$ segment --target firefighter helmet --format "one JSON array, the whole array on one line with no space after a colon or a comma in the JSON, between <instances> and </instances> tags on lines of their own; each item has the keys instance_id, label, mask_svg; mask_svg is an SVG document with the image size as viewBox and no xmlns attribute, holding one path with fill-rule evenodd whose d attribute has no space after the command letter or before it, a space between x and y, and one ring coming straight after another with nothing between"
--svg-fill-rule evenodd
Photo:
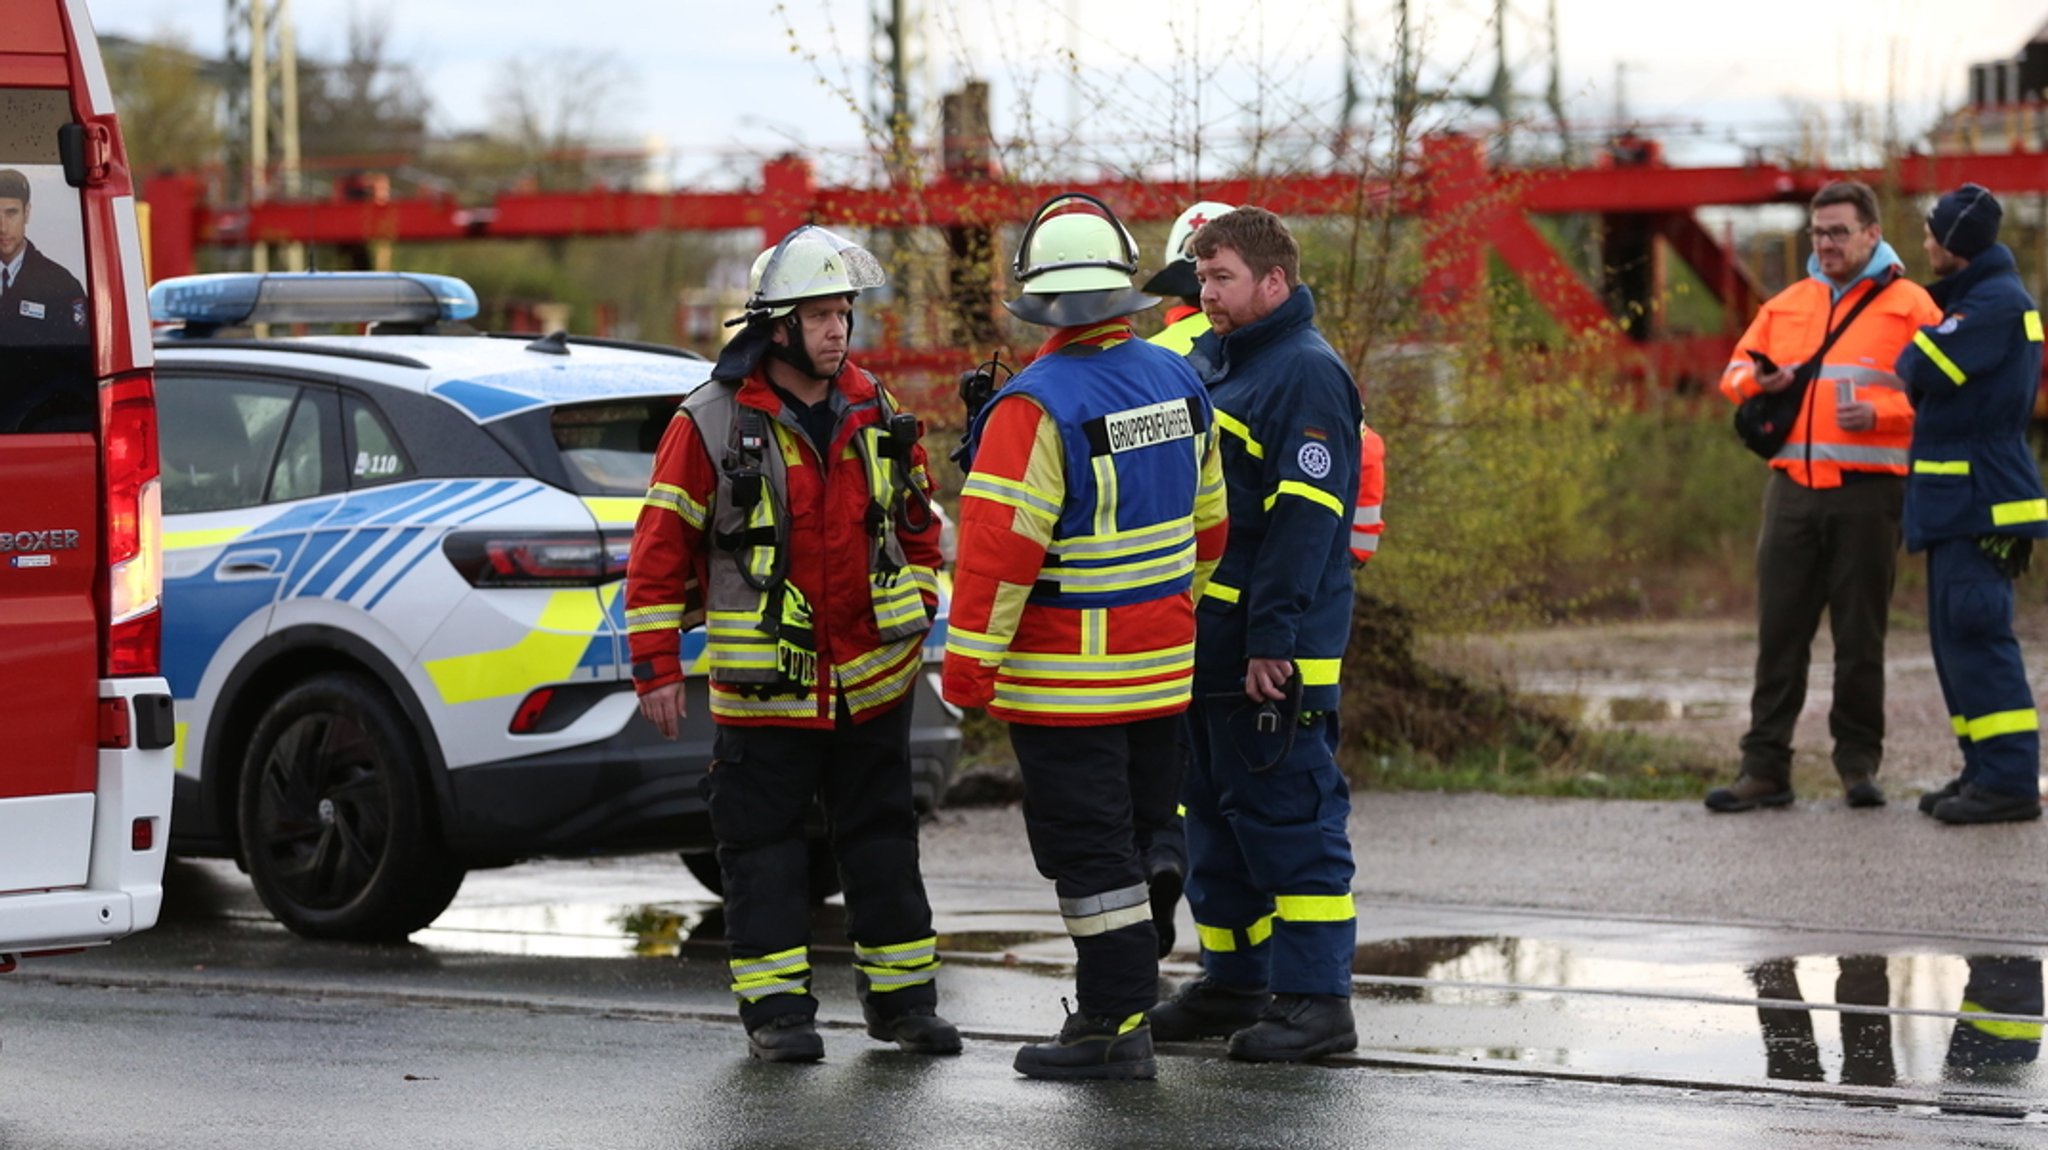
<instances>
[{"instance_id":1,"label":"firefighter helmet","mask_svg":"<svg viewBox=\"0 0 2048 1150\"><path fill-rule=\"evenodd\" d=\"M1162 268L1143 285L1144 291L1160 295L1189 298L1200 295L1200 285L1194 274L1195 260L1191 245L1194 235L1204 224L1235 209L1233 205L1214 201L1202 201L1191 206L1174 221L1165 244Z\"/></svg>"},{"instance_id":2,"label":"firefighter helmet","mask_svg":"<svg viewBox=\"0 0 2048 1150\"><path fill-rule=\"evenodd\" d=\"M1126 316L1159 303L1157 298L1132 289L1130 277L1137 267L1138 250L1132 237L1105 202L1084 193L1072 192L1054 196L1038 209L1020 240L1012 268L1023 293L1005 306L1022 320L1046 326L1071 326Z\"/></svg>"},{"instance_id":3,"label":"firefighter helmet","mask_svg":"<svg viewBox=\"0 0 2048 1150\"><path fill-rule=\"evenodd\" d=\"M807 299L855 295L867 288L882 286L887 280L879 262L867 250L835 233L814 225L803 225L785 235L779 243L759 254L750 271L750 297L746 305L746 318L779 318L789 314L797 303Z\"/></svg>"}]
</instances>

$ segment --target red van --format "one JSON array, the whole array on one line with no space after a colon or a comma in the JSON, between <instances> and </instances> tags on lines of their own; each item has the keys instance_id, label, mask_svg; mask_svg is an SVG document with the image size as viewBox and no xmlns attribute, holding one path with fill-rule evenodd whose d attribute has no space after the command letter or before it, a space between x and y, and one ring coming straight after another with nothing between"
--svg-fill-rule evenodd
<instances>
[{"instance_id":1,"label":"red van","mask_svg":"<svg viewBox=\"0 0 2048 1150\"><path fill-rule=\"evenodd\" d=\"M0 0L0 383L0 765L0 972L13 969L18 958L103 944L154 924L159 913L174 768L172 702L160 669L161 523L154 391L140 231L123 142L84 0Z\"/></svg>"}]
</instances>

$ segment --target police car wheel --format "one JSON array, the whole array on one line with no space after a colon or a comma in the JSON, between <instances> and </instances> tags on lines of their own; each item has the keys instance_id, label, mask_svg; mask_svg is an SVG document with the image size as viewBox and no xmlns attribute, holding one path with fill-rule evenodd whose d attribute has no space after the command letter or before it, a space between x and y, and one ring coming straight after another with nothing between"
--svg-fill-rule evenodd
<instances>
[{"instance_id":1,"label":"police car wheel","mask_svg":"<svg viewBox=\"0 0 2048 1150\"><path fill-rule=\"evenodd\" d=\"M239 826L244 860L262 902L283 925L304 937L366 941L399 940L430 923L452 902L465 874L436 844L422 757L396 705L378 685L352 674L321 674L284 692L264 713L250 740L240 778Z\"/></svg>"},{"instance_id":2,"label":"police car wheel","mask_svg":"<svg viewBox=\"0 0 2048 1150\"><path fill-rule=\"evenodd\" d=\"M836 864L827 839L814 838L809 841L809 873L810 899L813 905L821 904L842 890ZM723 898L723 877L714 851L682 851L680 857L689 873L715 896Z\"/></svg>"}]
</instances>

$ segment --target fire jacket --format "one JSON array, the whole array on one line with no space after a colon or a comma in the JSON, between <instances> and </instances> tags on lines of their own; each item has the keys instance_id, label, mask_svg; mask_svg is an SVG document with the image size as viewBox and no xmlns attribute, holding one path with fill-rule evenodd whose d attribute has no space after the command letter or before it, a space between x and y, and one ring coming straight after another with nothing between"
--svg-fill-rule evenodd
<instances>
[{"instance_id":1,"label":"fire jacket","mask_svg":"<svg viewBox=\"0 0 2048 1150\"><path fill-rule=\"evenodd\" d=\"M626 613L636 689L642 693L683 678L679 642L682 630L706 622L712 715L722 723L831 728L840 699L857 722L898 703L909 693L921 661L921 639L936 608L940 523L906 487L930 497L931 485L922 446L911 446L907 476L882 448L892 401L873 377L850 363L837 375L827 399L838 416L831 444L822 456L760 369L738 384L713 380L686 399L657 451L650 490L637 522L628 575ZM750 501L739 488L759 487Z\"/></svg>"},{"instance_id":2,"label":"fire jacket","mask_svg":"<svg viewBox=\"0 0 2048 1150\"><path fill-rule=\"evenodd\" d=\"M1222 455L1230 518L1227 548L1198 606L1197 688L1205 694L1240 689L1249 658L1289 659L1303 677L1303 710L1335 710L1341 660L1349 635L1353 590L1349 526L1358 501L1361 400L1347 368L1314 326L1314 302L1306 286L1299 286L1273 313L1225 336L1212 332L1198 339L1188 359L1209 388L1223 435Z\"/></svg>"},{"instance_id":3,"label":"fire jacket","mask_svg":"<svg viewBox=\"0 0 2048 1150\"><path fill-rule=\"evenodd\" d=\"M1862 312L1830 349L1806 395L1786 443L1769 465L1810 489L1839 487L1844 471L1906 475L1914 412L1893 365L1918 328L1940 321L1939 310L1920 286L1899 278ZM1840 289L1818 271L1817 261L1809 260L1809 276L1766 302L1739 342L1719 384L1724 395L1736 404L1761 391L1749 350L1760 350L1779 366L1790 367L1810 360L1830 331L1864 295L1879 288L1885 276L1897 274L1898 256L1887 243L1880 242L1867 266L1849 286ZM1836 421L1836 406L1845 396L1875 406L1876 426L1866 431L1846 431Z\"/></svg>"},{"instance_id":4,"label":"fire jacket","mask_svg":"<svg viewBox=\"0 0 2048 1150\"><path fill-rule=\"evenodd\" d=\"M1349 548L1355 565L1362 566L1373 558L1383 531L1384 471L1385 446L1382 438L1368 426L1361 425L1361 465L1357 504L1353 512ZM1194 340L1211 329L1211 323L1201 309L1179 304L1166 312L1167 326L1150 338L1150 342L1185 355L1191 350Z\"/></svg>"},{"instance_id":5,"label":"fire jacket","mask_svg":"<svg viewBox=\"0 0 2048 1150\"><path fill-rule=\"evenodd\" d=\"M1912 552L1944 539L1993 533L2038 537L2048 536L2048 505L2038 467L2026 439L2040 383L2043 348L2042 317L2017 274L2011 251L1996 243L1960 271L1934 284L1929 293L1945 314L1938 325L1921 328L1896 363L1917 413L1904 511L1905 542Z\"/></svg>"},{"instance_id":6,"label":"fire jacket","mask_svg":"<svg viewBox=\"0 0 2048 1150\"><path fill-rule=\"evenodd\" d=\"M1006 721L1065 727L1122 723L1179 713L1189 703L1194 659L1194 601L1221 552L1227 526L1216 429L1207 396L1184 359L1135 338L1127 319L1060 330L984 410L969 433L976 445L973 470L963 485L954 591L944 660L943 693L955 705L979 707Z\"/></svg>"}]
</instances>

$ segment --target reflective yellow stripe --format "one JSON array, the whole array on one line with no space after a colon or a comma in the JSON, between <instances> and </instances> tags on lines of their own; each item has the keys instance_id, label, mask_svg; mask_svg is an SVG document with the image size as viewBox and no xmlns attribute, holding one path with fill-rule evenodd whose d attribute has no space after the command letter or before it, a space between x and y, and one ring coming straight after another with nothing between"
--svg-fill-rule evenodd
<instances>
[{"instance_id":1,"label":"reflective yellow stripe","mask_svg":"<svg viewBox=\"0 0 2048 1150\"><path fill-rule=\"evenodd\" d=\"M1237 588L1219 583L1211 580L1204 590L1204 597L1211 597L1233 604L1239 602L1242 592Z\"/></svg>"},{"instance_id":2,"label":"reflective yellow stripe","mask_svg":"<svg viewBox=\"0 0 2048 1150\"><path fill-rule=\"evenodd\" d=\"M1245 932L1250 945L1257 946L1267 941L1272 934L1275 915L1268 914L1255 921Z\"/></svg>"},{"instance_id":3,"label":"reflective yellow stripe","mask_svg":"<svg viewBox=\"0 0 2048 1150\"><path fill-rule=\"evenodd\" d=\"M1968 730L1967 719L1960 715L1953 715L1951 719L1952 727L1955 734L1960 737L1967 736Z\"/></svg>"},{"instance_id":4,"label":"reflective yellow stripe","mask_svg":"<svg viewBox=\"0 0 2048 1150\"><path fill-rule=\"evenodd\" d=\"M1939 460L1914 460L1912 467L1914 474L1954 475L1969 475L1971 471L1970 461L1966 460L1945 461Z\"/></svg>"},{"instance_id":5,"label":"reflective yellow stripe","mask_svg":"<svg viewBox=\"0 0 2048 1150\"><path fill-rule=\"evenodd\" d=\"M1300 673L1304 687L1334 685L1340 681L1341 667L1341 658L1329 658L1325 659L1296 659L1296 666Z\"/></svg>"},{"instance_id":6,"label":"reflective yellow stripe","mask_svg":"<svg viewBox=\"0 0 2048 1150\"><path fill-rule=\"evenodd\" d=\"M1265 499L1264 508L1270 511L1280 497L1290 495L1307 500L1325 507L1333 513L1341 517L1345 517L1345 508L1337 497L1307 483L1291 480L1283 480L1274 492Z\"/></svg>"},{"instance_id":7,"label":"reflective yellow stripe","mask_svg":"<svg viewBox=\"0 0 2048 1150\"><path fill-rule=\"evenodd\" d=\"M1243 442L1248 452L1255 458L1263 458L1265 453L1263 446L1252 437L1247 425L1225 412L1217 409L1214 414L1219 427Z\"/></svg>"},{"instance_id":8,"label":"reflective yellow stripe","mask_svg":"<svg viewBox=\"0 0 2048 1150\"><path fill-rule=\"evenodd\" d=\"M1339 895L1279 895L1275 900L1277 918L1291 922L1341 922L1354 920L1356 916L1355 904L1349 894Z\"/></svg>"},{"instance_id":9,"label":"reflective yellow stripe","mask_svg":"<svg viewBox=\"0 0 2048 1150\"><path fill-rule=\"evenodd\" d=\"M2024 1041L2035 1041L2042 1037L2043 1027L2041 1023L2012 1020L1969 1019L1969 1025L1990 1037L2007 1040ZM1982 1005L1965 999L1961 1005L1961 1011L1966 1014L1983 1013L2005 1013L1988 1011Z\"/></svg>"},{"instance_id":10,"label":"reflective yellow stripe","mask_svg":"<svg viewBox=\"0 0 2048 1150\"><path fill-rule=\"evenodd\" d=\"M1925 331L1916 332L1913 342L1928 358L1938 368L1955 384L1960 385L1966 383L1966 375L1938 347Z\"/></svg>"},{"instance_id":11,"label":"reflective yellow stripe","mask_svg":"<svg viewBox=\"0 0 2048 1150\"><path fill-rule=\"evenodd\" d=\"M1240 936L1248 947L1255 947L1267 941L1272 935L1274 915L1263 916L1241 931L1233 928L1196 924L1200 945L1205 950L1218 953L1231 953L1238 950Z\"/></svg>"},{"instance_id":12,"label":"reflective yellow stripe","mask_svg":"<svg viewBox=\"0 0 2048 1150\"><path fill-rule=\"evenodd\" d=\"M776 993L804 993L810 972L806 948L799 947L768 955L733 959L728 962L734 979L730 989L739 996L752 1002Z\"/></svg>"},{"instance_id":13,"label":"reflective yellow stripe","mask_svg":"<svg viewBox=\"0 0 2048 1150\"><path fill-rule=\"evenodd\" d=\"M2043 325L2039 311L2029 310L2023 314L2024 331L2029 342L2043 342Z\"/></svg>"},{"instance_id":14,"label":"reflective yellow stripe","mask_svg":"<svg viewBox=\"0 0 2048 1150\"><path fill-rule=\"evenodd\" d=\"M1142 1012L1129 1015L1119 1026L1118 1035L1126 1034L1144 1024L1147 1016Z\"/></svg>"},{"instance_id":15,"label":"reflective yellow stripe","mask_svg":"<svg viewBox=\"0 0 2048 1150\"><path fill-rule=\"evenodd\" d=\"M2032 709L2025 709L1995 713L1968 719L1966 725L1966 736L1975 743L2005 735L2039 730L2038 712Z\"/></svg>"},{"instance_id":16,"label":"reflective yellow stripe","mask_svg":"<svg viewBox=\"0 0 2048 1150\"><path fill-rule=\"evenodd\" d=\"M1994 525L2002 526L2048 520L2048 499L2032 499L1992 505L1991 515Z\"/></svg>"},{"instance_id":17,"label":"reflective yellow stripe","mask_svg":"<svg viewBox=\"0 0 2048 1150\"><path fill-rule=\"evenodd\" d=\"M1124 686L1106 686L1100 683L1087 683L1070 687L1035 683L1025 686L1001 677L997 679L992 704L1017 712L1032 713L1111 714L1185 703L1191 697L1192 673L1168 681Z\"/></svg>"},{"instance_id":18,"label":"reflective yellow stripe","mask_svg":"<svg viewBox=\"0 0 2048 1150\"><path fill-rule=\"evenodd\" d=\"M962 498L977 497L1024 511L1049 523L1057 521L1060 506L1059 501L1019 481L983 473L970 474L963 486L961 493Z\"/></svg>"},{"instance_id":19,"label":"reflective yellow stripe","mask_svg":"<svg viewBox=\"0 0 2048 1150\"><path fill-rule=\"evenodd\" d=\"M936 936L929 936L925 938L902 943L877 947L868 947L855 943L856 958L861 961L886 965L906 965L931 960L936 956Z\"/></svg>"}]
</instances>

